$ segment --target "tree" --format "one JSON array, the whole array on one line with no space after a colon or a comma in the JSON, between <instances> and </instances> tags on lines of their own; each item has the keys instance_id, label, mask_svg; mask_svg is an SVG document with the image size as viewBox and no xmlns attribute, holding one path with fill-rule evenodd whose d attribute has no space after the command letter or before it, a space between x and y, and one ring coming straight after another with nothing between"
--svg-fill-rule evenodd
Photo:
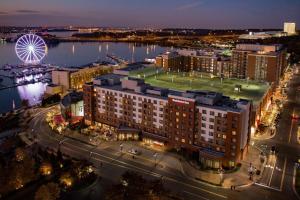
<instances>
[{"instance_id":1,"label":"tree","mask_svg":"<svg viewBox=\"0 0 300 200\"><path fill-rule=\"evenodd\" d=\"M19 147L20 148L16 148L15 153L15 157L16 161L20 162L23 161L26 155L26 153L24 149Z\"/></svg>"},{"instance_id":2,"label":"tree","mask_svg":"<svg viewBox=\"0 0 300 200\"><path fill-rule=\"evenodd\" d=\"M60 196L60 189L58 185L59 184L53 183L48 183L47 185L43 185L36 191L35 196L35 200L55 200L59 198Z\"/></svg>"}]
</instances>

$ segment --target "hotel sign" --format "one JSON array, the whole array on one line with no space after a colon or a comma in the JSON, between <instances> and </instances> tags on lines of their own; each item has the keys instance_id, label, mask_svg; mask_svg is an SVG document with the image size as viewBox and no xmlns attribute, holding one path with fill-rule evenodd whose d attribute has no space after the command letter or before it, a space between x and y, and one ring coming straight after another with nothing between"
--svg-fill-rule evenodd
<instances>
[{"instance_id":1,"label":"hotel sign","mask_svg":"<svg viewBox=\"0 0 300 200\"><path fill-rule=\"evenodd\" d=\"M176 99L172 99L173 102L178 103L189 105L190 103L190 102Z\"/></svg>"}]
</instances>

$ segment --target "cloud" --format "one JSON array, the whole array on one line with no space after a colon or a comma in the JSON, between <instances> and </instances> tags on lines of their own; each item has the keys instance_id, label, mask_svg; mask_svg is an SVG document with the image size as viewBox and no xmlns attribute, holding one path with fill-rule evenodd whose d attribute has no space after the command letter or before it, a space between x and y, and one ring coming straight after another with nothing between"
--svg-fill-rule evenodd
<instances>
[{"instance_id":1,"label":"cloud","mask_svg":"<svg viewBox=\"0 0 300 200\"><path fill-rule=\"evenodd\" d=\"M179 8L178 6L176 10L186 10L197 7L197 6L205 4L204 3L204 1L197 1L189 3L179 6Z\"/></svg>"},{"instance_id":2,"label":"cloud","mask_svg":"<svg viewBox=\"0 0 300 200\"><path fill-rule=\"evenodd\" d=\"M17 14L18 13L30 14L35 13L39 13L41 12L34 10L30 10L22 9L20 10L16 10Z\"/></svg>"}]
</instances>

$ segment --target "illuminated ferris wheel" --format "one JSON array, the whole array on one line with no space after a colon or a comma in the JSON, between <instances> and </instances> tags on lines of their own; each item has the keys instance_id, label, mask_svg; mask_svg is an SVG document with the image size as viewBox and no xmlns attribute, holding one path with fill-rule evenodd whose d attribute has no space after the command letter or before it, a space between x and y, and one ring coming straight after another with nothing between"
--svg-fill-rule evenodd
<instances>
[{"instance_id":1,"label":"illuminated ferris wheel","mask_svg":"<svg viewBox=\"0 0 300 200\"><path fill-rule=\"evenodd\" d=\"M45 42L40 36L33 34L26 34L19 38L15 46L15 51L19 59L25 63L26 64L38 64L44 58L47 53L47 46Z\"/></svg>"}]
</instances>

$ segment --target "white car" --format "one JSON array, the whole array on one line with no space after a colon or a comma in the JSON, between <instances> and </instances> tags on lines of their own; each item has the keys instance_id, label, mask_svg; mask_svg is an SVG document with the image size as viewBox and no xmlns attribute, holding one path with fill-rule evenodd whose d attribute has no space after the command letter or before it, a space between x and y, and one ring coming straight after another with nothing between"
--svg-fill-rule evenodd
<instances>
[{"instance_id":1,"label":"white car","mask_svg":"<svg viewBox=\"0 0 300 200\"><path fill-rule=\"evenodd\" d=\"M137 150L135 149L132 149L128 150L128 153L135 155L139 155L141 153Z\"/></svg>"}]
</instances>

